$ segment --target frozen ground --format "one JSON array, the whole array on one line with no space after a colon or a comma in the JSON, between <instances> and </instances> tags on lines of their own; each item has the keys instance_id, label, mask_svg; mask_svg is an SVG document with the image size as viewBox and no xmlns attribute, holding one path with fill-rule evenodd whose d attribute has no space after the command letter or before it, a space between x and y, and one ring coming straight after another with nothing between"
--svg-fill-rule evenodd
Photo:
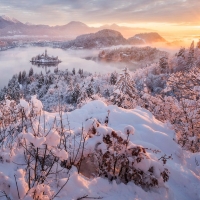
<instances>
[{"instance_id":1,"label":"frozen ground","mask_svg":"<svg viewBox=\"0 0 200 200\"><path fill-rule=\"evenodd\" d=\"M100 101L93 101L88 103L81 108L68 113L62 113L63 122L66 129L70 128L71 134L75 135L79 133L82 128L87 132L92 124L98 122L101 124L97 127L97 134L86 140L86 153L93 150L97 142L102 140L102 136L113 130L123 137L126 137L125 132L127 129L131 130L130 141L131 145L137 145L161 151L156 154L148 152L148 159L141 162L139 167L145 171L148 166L154 165L159 171L162 167L162 163L158 163L158 159L165 154L168 156L172 155L172 159L167 160L165 167L170 171L169 177L169 181L165 183L160 179L159 186L146 191L132 182L129 182L126 186L123 182L119 184L114 181L110 182L106 179L98 177L88 178L78 173L76 168L72 167L69 173L70 175L67 183L55 199L74 200L84 196L91 197L90 199L101 197L106 200L123 200L121 199L134 200L196 200L200 199L200 167L195 160L200 162L200 153L193 154L189 152L183 151L175 141L176 139L174 133L167 124L164 124L154 118L154 116L148 111L139 107L132 110L127 110L114 106L108 106ZM18 195L21 199L29 200L33 199L30 195L26 195L29 187L25 181L25 174L23 162L23 150L16 145L10 152L9 148L1 150L0 154L2 161L0 164L0 190L5 192L12 199L19 199ZM18 137L24 138L27 143L31 142L38 147L44 144L54 147L59 144L59 135L55 132L50 133L46 138L43 134L41 137L34 137L32 132L27 133L23 132ZM41 185L37 188L43 193L39 199L49 199L67 182L68 175L64 175L56 180L49 179L49 185L44 188ZM46 124L52 124L55 118L59 119L59 113L50 113L43 111L41 117L45 116ZM32 101L38 113L42 106L40 102L33 98ZM68 153L60 151L57 155L62 160L68 160ZM21 104L25 109L27 116L29 113L30 106L22 99ZM108 125L103 124L109 111ZM16 189L16 181L19 189L19 195ZM100 148L104 151L106 147L102 145ZM42 196L44 191L47 196ZM14 175L17 177L15 182ZM37 121L34 126L37 127ZM6 200L6 197L1 198Z\"/></svg>"}]
</instances>

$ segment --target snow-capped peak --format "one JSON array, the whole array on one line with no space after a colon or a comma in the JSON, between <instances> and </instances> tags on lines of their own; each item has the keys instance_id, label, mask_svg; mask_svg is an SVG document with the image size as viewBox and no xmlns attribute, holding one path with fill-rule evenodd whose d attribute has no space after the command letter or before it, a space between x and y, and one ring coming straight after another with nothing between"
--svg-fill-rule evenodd
<instances>
[{"instance_id":1,"label":"snow-capped peak","mask_svg":"<svg viewBox=\"0 0 200 200\"><path fill-rule=\"evenodd\" d=\"M3 15L2 14L1 18L7 21L15 23L19 23L19 21L17 19L8 17L9 16Z\"/></svg>"}]
</instances>

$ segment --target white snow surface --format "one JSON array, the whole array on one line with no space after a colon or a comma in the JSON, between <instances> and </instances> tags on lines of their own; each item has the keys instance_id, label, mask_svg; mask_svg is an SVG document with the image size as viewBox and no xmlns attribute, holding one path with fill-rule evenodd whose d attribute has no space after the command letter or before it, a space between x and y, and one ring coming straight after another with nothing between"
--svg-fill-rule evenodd
<instances>
[{"instance_id":1,"label":"white snow surface","mask_svg":"<svg viewBox=\"0 0 200 200\"><path fill-rule=\"evenodd\" d=\"M168 182L164 183L159 188L155 188L150 191L145 191L140 187L131 182L126 185L122 183L118 184L114 181L110 182L106 179L98 177L89 179L77 173L77 169L73 167L70 172L70 177L68 182L55 199L64 200L70 200L79 198L86 195L89 197L103 197L104 200L120 200L124 199L129 200L195 200L200 199L200 167L196 165L195 159L200 162L200 153L192 153L182 150L180 146L173 140L174 132L167 125L159 121L148 111L139 107L129 110L120 108L116 106L112 105L107 106L104 102L96 100L88 103L81 108L67 113L63 113L64 124L66 127L70 124L71 134L77 134L84 126L84 131L89 131L93 125L97 130L97 135L92 138L87 144L87 149L91 149L96 143L102 139L102 135L109 133L114 130L124 138L128 137L125 132L130 131L129 139L132 145L139 145L148 148L160 150L159 154L148 153L151 159L138 163L139 167L146 171L150 165L156 165L155 161L165 154L169 156L172 155L173 159L167 161L165 167L169 169L170 173L170 177ZM14 174L16 174L17 181L22 199L27 189L27 183L25 183L23 166L14 164L22 161L23 154L20 150L16 150L10 155L6 149L0 152L0 156L6 157L6 162L0 162L0 190L12 193L12 199L18 199L15 185ZM42 137L38 138L30 133L21 132L20 137L24 137L27 141L31 142L37 147L42 144L49 144L55 147L59 142L59 136L56 130L52 130L46 138ZM45 115L46 122L50 124L54 119L59 117L59 113L49 113L42 110L42 115ZM38 113L42 108L41 102L34 97L31 99L34 106ZM68 158L68 153L62 150L55 153L63 160ZM67 178L60 178L58 185L61 187L66 182ZM102 125L108 114L109 110L109 121L107 126ZM24 100L20 101L22 107L28 110L28 106ZM105 146L102 145L98 147L104 150ZM55 193L59 190L56 187L53 189ZM44 191L44 186L41 186L41 191ZM158 165L158 170L163 167ZM98 121L101 125L97 126ZM49 191L49 187L45 189ZM32 199L27 197L24 199Z\"/></svg>"}]
</instances>

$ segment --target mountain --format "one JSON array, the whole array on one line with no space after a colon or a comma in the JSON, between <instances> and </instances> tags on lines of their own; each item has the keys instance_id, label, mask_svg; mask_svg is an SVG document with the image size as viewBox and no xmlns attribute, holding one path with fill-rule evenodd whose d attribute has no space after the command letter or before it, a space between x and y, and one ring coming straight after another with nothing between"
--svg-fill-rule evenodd
<instances>
[{"instance_id":1,"label":"mountain","mask_svg":"<svg viewBox=\"0 0 200 200\"><path fill-rule=\"evenodd\" d=\"M96 29L88 26L85 24L81 22L77 21L72 21L68 23L68 24L60 26L51 27L56 33L57 31L57 34L63 35L67 36L66 35L70 36L70 38L74 39L76 37L82 34L86 34L94 32L96 32Z\"/></svg>"},{"instance_id":2,"label":"mountain","mask_svg":"<svg viewBox=\"0 0 200 200\"><path fill-rule=\"evenodd\" d=\"M71 29L78 28L89 28L87 25L81 22L77 21L72 21L67 24L62 26L56 26L58 27Z\"/></svg>"},{"instance_id":3,"label":"mountain","mask_svg":"<svg viewBox=\"0 0 200 200\"><path fill-rule=\"evenodd\" d=\"M85 48L87 49L105 47L115 45L127 44L127 40L123 37L121 33L113 30L108 29L104 29L95 33L86 34L78 36L76 39L65 43L63 45L64 48Z\"/></svg>"},{"instance_id":4,"label":"mountain","mask_svg":"<svg viewBox=\"0 0 200 200\"><path fill-rule=\"evenodd\" d=\"M68 24L57 26L51 26L39 24L39 25L32 24L28 22L27 23L23 23L13 18L4 15L0 17L0 37L8 37L12 38L13 36L18 37L22 39L31 38L44 38L50 40L73 40L76 38L76 46L81 46L77 43L80 43L80 39L85 39L86 36L81 36L81 38L77 38L76 37L81 35L88 34L96 33L99 31L103 30L103 36L107 34L104 30L111 30L118 32L124 34L118 37L121 38L117 43L120 41L124 44L125 39L135 34L135 36L128 39L128 43L133 45L140 44L145 44L149 43L165 41L158 33L152 32L148 29L142 28L134 28L122 26L115 24L110 25L106 25L99 27L90 27L83 23L78 21L72 21ZM103 37L98 34L102 34L102 32L94 35L90 35L89 37L94 40L98 40L97 37ZM104 46L109 44L109 41L105 41L104 37L104 43L101 44ZM88 46L98 46L98 44L92 44L89 42ZM140 33L145 31L150 33ZM110 43L113 44L116 42L112 41ZM87 44L83 45L87 47ZM123 35L125 38L122 39ZM116 38L113 40L117 41Z\"/></svg>"},{"instance_id":5,"label":"mountain","mask_svg":"<svg viewBox=\"0 0 200 200\"><path fill-rule=\"evenodd\" d=\"M19 24L23 24L21 22L13 18L10 18L4 15L2 16L0 16L0 29L13 25Z\"/></svg>"},{"instance_id":6,"label":"mountain","mask_svg":"<svg viewBox=\"0 0 200 200\"><path fill-rule=\"evenodd\" d=\"M155 32L151 32L149 33L143 33L137 34L134 36L128 39L128 43L134 45L149 44L157 42L166 42L166 40L157 33Z\"/></svg>"},{"instance_id":7,"label":"mountain","mask_svg":"<svg viewBox=\"0 0 200 200\"><path fill-rule=\"evenodd\" d=\"M65 25L59 26L38 25L36 25L29 23L28 22L24 24L15 19L12 19L6 16L1 16L0 19L0 36L23 36L30 37L28 36L43 37L48 37L57 38L55 37L62 38L73 39L79 35L94 32L96 32L96 29L89 27L85 24L81 22L73 21Z\"/></svg>"},{"instance_id":8,"label":"mountain","mask_svg":"<svg viewBox=\"0 0 200 200\"><path fill-rule=\"evenodd\" d=\"M14 18L11 18L5 15L1 15L3 16L0 16L0 18L5 19L3 20L11 22L15 24L17 23L21 23L21 22Z\"/></svg>"},{"instance_id":9,"label":"mountain","mask_svg":"<svg viewBox=\"0 0 200 200\"><path fill-rule=\"evenodd\" d=\"M123 34L125 38L131 37L133 35L142 32L146 31L147 32L152 31L152 30L141 28L134 28L122 26L120 26L116 24L109 25L105 25L100 27L90 27L83 23L78 21L73 21L67 24L59 26L55 26L41 25L43 24L37 25L28 22L24 23L21 22L16 19L12 18L9 17L4 15L0 17L0 37L10 36L10 37L14 36L26 38L30 36L33 37L44 37L46 38L55 40L55 38L67 39L69 40L74 39L78 36L83 34L94 33L101 30L107 29L111 29L119 32Z\"/></svg>"},{"instance_id":10,"label":"mountain","mask_svg":"<svg viewBox=\"0 0 200 200\"><path fill-rule=\"evenodd\" d=\"M119 29L120 27L120 26L114 23L115 24L107 25L107 24L100 27L100 29Z\"/></svg>"},{"instance_id":11,"label":"mountain","mask_svg":"<svg viewBox=\"0 0 200 200\"><path fill-rule=\"evenodd\" d=\"M155 30L145 28L137 27L132 27L120 26L114 23L115 24L101 26L99 29L101 30L104 29L110 29L115 30L121 33L122 33L125 38L129 38L134 35L139 33L146 32L151 32Z\"/></svg>"}]
</instances>

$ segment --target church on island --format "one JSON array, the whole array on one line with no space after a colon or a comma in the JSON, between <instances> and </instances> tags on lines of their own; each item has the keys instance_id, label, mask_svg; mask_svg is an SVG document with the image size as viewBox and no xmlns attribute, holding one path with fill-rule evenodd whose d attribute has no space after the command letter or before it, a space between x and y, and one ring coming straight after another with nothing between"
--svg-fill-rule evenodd
<instances>
[{"instance_id":1,"label":"church on island","mask_svg":"<svg viewBox=\"0 0 200 200\"><path fill-rule=\"evenodd\" d=\"M40 55L40 54L35 57L34 56L31 60L32 63L45 64L57 64L61 62L62 61L58 59L58 55L57 57L50 56L52 57L48 56L47 51L46 49L45 52L46 53L44 53Z\"/></svg>"}]
</instances>

